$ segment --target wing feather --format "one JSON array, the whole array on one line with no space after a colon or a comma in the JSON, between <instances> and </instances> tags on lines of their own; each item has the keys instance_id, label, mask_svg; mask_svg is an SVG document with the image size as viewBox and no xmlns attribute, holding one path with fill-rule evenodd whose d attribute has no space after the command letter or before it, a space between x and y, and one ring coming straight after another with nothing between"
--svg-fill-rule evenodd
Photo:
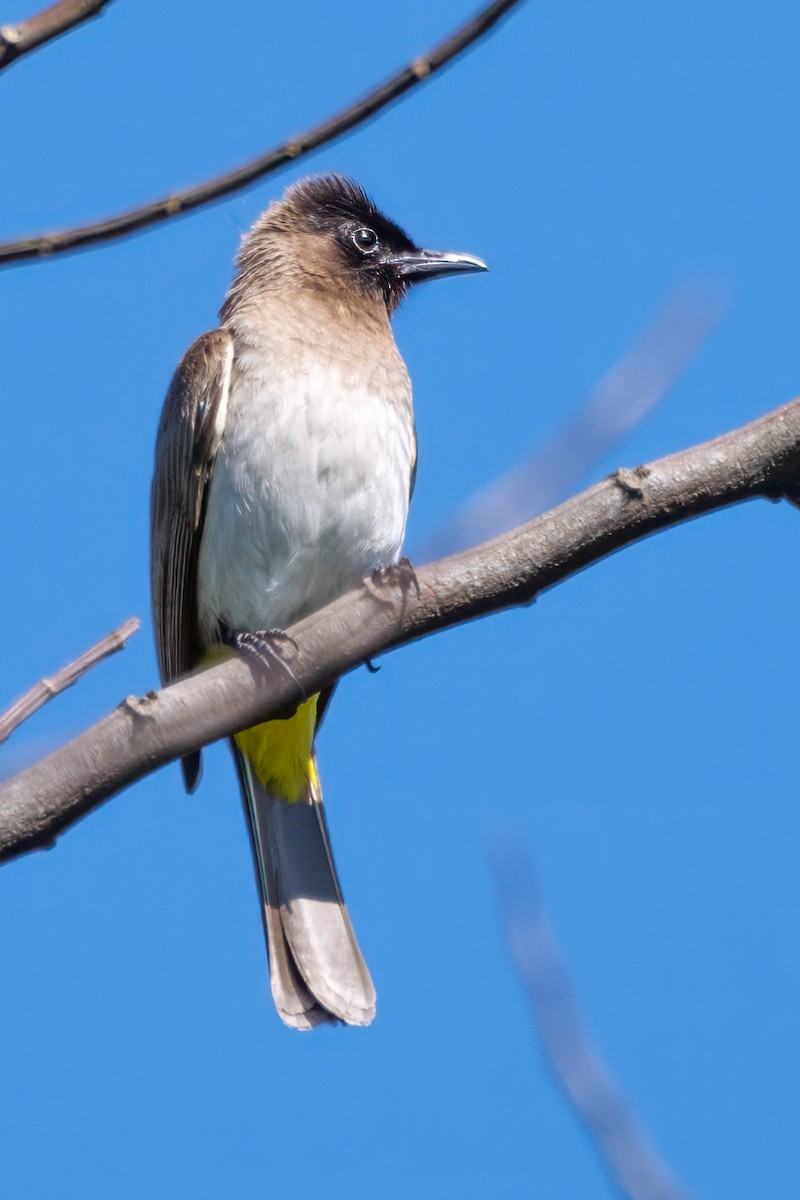
<instances>
[{"instance_id":1,"label":"wing feather","mask_svg":"<svg viewBox=\"0 0 800 1200\"><path fill-rule=\"evenodd\" d=\"M197 603L197 565L205 511L207 488L224 429L233 359L233 338L228 330L218 329L202 335L187 351L169 386L158 429L151 495L151 586L156 646L162 681L166 684L194 669L203 647L199 629ZM191 791L199 779L200 754L183 761L187 786Z\"/></svg>"}]
</instances>

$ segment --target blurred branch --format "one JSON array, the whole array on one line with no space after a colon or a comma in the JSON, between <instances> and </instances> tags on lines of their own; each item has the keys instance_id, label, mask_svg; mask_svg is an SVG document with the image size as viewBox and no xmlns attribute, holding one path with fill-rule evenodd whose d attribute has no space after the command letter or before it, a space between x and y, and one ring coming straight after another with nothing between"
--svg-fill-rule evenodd
<instances>
[{"instance_id":1,"label":"blurred branch","mask_svg":"<svg viewBox=\"0 0 800 1200\"><path fill-rule=\"evenodd\" d=\"M0 785L0 860L51 843L57 833L145 774L208 743L269 718L290 716L300 701L380 653L476 617L533 601L539 594L607 555L656 531L749 498L796 496L800 474L800 401L795 401L734 432L634 470L623 469L557 508L491 542L419 569L415 575L401 568L364 584L290 628L284 646L259 673L238 656L142 698L129 697L110 715L74 741Z\"/></svg>"},{"instance_id":2,"label":"blurred branch","mask_svg":"<svg viewBox=\"0 0 800 1200\"><path fill-rule=\"evenodd\" d=\"M539 1037L554 1078L587 1131L615 1183L629 1200L684 1200L686 1194L654 1150L589 1041L568 976L541 905L533 861L518 834L491 855L511 958L524 986L534 1014Z\"/></svg>"},{"instance_id":3,"label":"blurred branch","mask_svg":"<svg viewBox=\"0 0 800 1200\"><path fill-rule=\"evenodd\" d=\"M477 542L500 535L523 519L536 515L568 495L625 434L635 427L670 390L696 356L720 318L724 306L719 298L703 294L698 287L685 284L668 300L643 334L592 390L585 403L538 453L471 497L442 529L429 540L431 554L453 553Z\"/></svg>"},{"instance_id":4,"label":"blurred branch","mask_svg":"<svg viewBox=\"0 0 800 1200\"><path fill-rule=\"evenodd\" d=\"M8 24L0 27L0 71L30 52L96 16L109 4L111 0L61 0L45 10L17 24Z\"/></svg>"},{"instance_id":5,"label":"blurred branch","mask_svg":"<svg viewBox=\"0 0 800 1200\"><path fill-rule=\"evenodd\" d=\"M108 634L76 659L49 678L44 678L16 701L0 717L0 744L4 743L20 725L53 698L71 686L96 665L113 654L123 649L126 642L140 628L140 620L135 617L127 620L120 627Z\"/></svg>"},{"instance_id":6,"label":"blurred branch","mask_svg":"<svg viewBox=\"0 0 800 1200\"><path fill-rule=\"evenodd\" d=\"M428 52L419 56L393 76L339 114L292 138L239 168L198 185L169 195L105 220L88 225L0 244L0 264L63 253L118 238L193 210L218 200L290 165L362 124L377 113L434 75L482 38L508 13L523 0L493 0L470 21Z\"/></svg>"}]
</instances>

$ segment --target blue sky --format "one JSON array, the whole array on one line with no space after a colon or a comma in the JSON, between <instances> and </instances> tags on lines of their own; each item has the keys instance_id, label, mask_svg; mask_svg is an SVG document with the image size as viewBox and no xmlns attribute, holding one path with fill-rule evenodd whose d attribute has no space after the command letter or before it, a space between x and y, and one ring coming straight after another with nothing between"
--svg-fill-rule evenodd
<instances>
[{"instance_id":1,"label":"blue sky","mask_svg":"<svg viewBox=\"0 0 800 1200\"><path fill-rule=\"evenodd\" d=\"M520 610L431 639L386 658L377 677L360 671L341 685L321 740L321 764L339 870L380 998L374 1027L295 1035L273 1014L249 851L227 749L211 749L200 794L186 798L174 765L137 785L42 852L0 870L3 1178L10 1197L434 1197L606 1198L615 1194L543 1067L526 1002L506 956L485 845L499 827L517 826L533 846L545 904L594 1040L637 1114L695 1198L786 1196L796 1187L798 948L796 730L800 518L790 507L759 502L689 524L617 555ZM492 273L419 289L398 317L395 331L414 380L421 462L408 539L420 545L469 495L540 447L629 345L675 286L688 277L710 280L731 298L724 320L666 401L594 473L666 454L754 418L800 391L797 5L584 3L544 1L525 5L486 44L378 121L284 175L212 209L95 252L3 272L3 694L7 701L134 612L145 626L128 648L27 725L3 751L8 773L157 680L149 619L147 513L153 437L167 381L187 344L215 322L240 234L293 177L328 168L355 175L420 243L481 254ZM225 6L117 0L104 17L4 73L2 236L92 219L225 169L333 111L438 38L467 13L458 1L279 5L232 0Z\"/></svg>"}]
</instances>

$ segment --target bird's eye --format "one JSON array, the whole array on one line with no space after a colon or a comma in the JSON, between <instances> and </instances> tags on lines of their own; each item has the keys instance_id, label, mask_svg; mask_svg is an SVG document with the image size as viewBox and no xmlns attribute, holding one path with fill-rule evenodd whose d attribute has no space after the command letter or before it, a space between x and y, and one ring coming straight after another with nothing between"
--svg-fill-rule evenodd
<instances>
[{"instance_id":1,"label":"bird's eye","mask_svg":"<svg viewBox=\"0 0 800 1200\"><path fill-rule=\"evenodd\" d=\"M366 227L359 227L352 233L352 240L355 245L362 253L367 254L373 253L376 249L378 245L378 237L373 229Z\"/></svg>"}]
</instances>

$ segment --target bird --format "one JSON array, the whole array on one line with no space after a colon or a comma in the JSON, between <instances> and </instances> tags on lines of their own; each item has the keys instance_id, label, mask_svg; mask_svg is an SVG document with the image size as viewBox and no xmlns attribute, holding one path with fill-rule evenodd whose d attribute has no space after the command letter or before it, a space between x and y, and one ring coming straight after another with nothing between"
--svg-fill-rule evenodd
<instances>
[{"instance_id":1,"label":"bird","mask_svg":"<svg viewBox=\"0 0 800 1200\"><path fill-rule=\"evenodd\" d=\"M391 331L391 317L412 285L441 276L487 270L485 262L472 255L421 249L378 208L359 184L340 174L301 179L268 207L242 239L234 277L220 310L218 327L200 336L188 349L170 382L158 427L151 495L151 585L156 648L162 682L169 683L238 651L269 652L280 633L372 575L399 563L416 470L417 450L410 378ZM334 865L315 754L315 734L333 689L302 702L293 716L259 724L232 737L261 901L273 1000L284 1023L301 1031L325 1024L369 1025L376 1012L376 992L356 939ZM187 792L198 787L200 751L181 760Z\"/></svg>"}]
</instances>

